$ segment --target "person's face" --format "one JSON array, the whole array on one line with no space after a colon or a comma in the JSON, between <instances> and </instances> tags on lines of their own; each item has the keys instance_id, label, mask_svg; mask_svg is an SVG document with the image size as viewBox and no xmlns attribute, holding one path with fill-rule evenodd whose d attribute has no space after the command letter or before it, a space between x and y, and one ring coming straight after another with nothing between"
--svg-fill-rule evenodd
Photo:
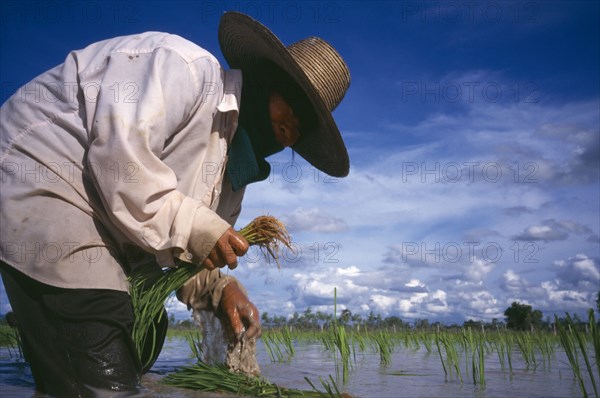
<instances>
[{"instance_id":1,"label":"person's face","mask_svg":"<svg viewBox=\"0 0 600 398\"><path fill-rule=\"evenodd\" d=\"M275 138L278 143L284 147L288 147L294 145L300 136L300 122L298 118L294 113L291 107L278 92L273 91L270 96L269 107L270 117Z\"/></svg>"}]
</instances>

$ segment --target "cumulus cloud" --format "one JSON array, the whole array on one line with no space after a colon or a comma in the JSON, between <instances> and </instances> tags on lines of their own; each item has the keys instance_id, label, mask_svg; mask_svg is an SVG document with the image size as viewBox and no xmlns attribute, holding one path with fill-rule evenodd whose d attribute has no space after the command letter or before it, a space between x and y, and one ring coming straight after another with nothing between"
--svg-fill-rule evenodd
<instances>
[{"instance_id":1,"label":"cumulus cloud","mask_svg":"<svg viewBox=\"0 0 600 398\"><path fill-rule=\"evenodd\" d=\"M537 299L532 306L543 304L549 311L547 311L561 316L563 312L580 311L592 308L595 292L583 291L570 289L563 286L560 281L545 281L540 284L546 295L545 299Z\"/></svg>"},{"instance_id":2,"label":"cumulus cloud","mask_svg":"<svg viewBox=\"0 0 600 398\"><path fill-rule=\"evenodd\" d=\"M290 289L293 291L295 300L311 305L317 304L322 305L333 304L334 290L335 288L338 302L347 304L353 299L369 292L371 290L366 286L357 283L359 273L357 267L351 266L346 268L328 268L313 272L301 273L295 273L292 278L293 280Z\"/></svg>"},{"instance_id":3,"label":"cumulus cloud","mask_svg":"<svg viewBox=\"0 0 600 398\"><path fill-rule=\"evenodd\" d=\"M590 258L583 254L579 254L574 257L567 260L555 261L556 273L557 277L563 285L575 287L587 286L600 289L600 268L597 259Z\"/></svg>"},{"instance_id":4,"label":"cumulus cloud","mask_svg":"<svg viewBox=\"0 0 600 398\"><path fill-rule=\"evenodd\" d=\"M492 293L486 290L478 290L480 291L468 292L459 292L458 294L462 301L462 305L466 307L464 312L467 317L486 318L498 317L504 310L500 302L494 297Z\"/></svg>"},{"instance_id":5,"label":"cumulus cloud","mask_svg":"<svg viewBox=\"0 0 600 398\"><path fill-rule=\"evenodd\" d=\"M475 258L473 262L467 267L463 274L464 280L478 284L482 284L487 275L493 270L495 264L488 262L484 261L483 259Z\"/></svg>"},{"instance_id":6,"label":"cumulus cloud","mask_svg":"<svg viewBox=\"0 0 600 398\"><path fill-rule=\"evenodd\" d=\"M264 269L256 267L251 278L271 281L267 290L281 292L277 297L264 293L264 307L274 313L285 301L301 312L309 305L332 306L334 286L338 288L338 304L355 311L397 315L401 317L438 319L459 318L488 319L499 316L514 301L526 302L550 314L571 307L571 303L590 298L596 273L597 258L573 258L554 264L556 258L566 258L562 253L595 252L598 242L597 180L593 155L597 154L597 103L593 101L557 105L537 103L485 103L479 102L466 104L462 112L445 112L442 108L410 125L387 125L381 127L391 133L382 138L391 145L367 145L360 148L350 145L353 168L348 177L327 185L302 163L305 172L292 191L283 189L281 180L249 187L244 208L250 218L266 211L286 221L297 239L302 239L302 258L284 265L281 278L266 278ZM311 245L325 233L332 233L340 244L337 264L323 264L323 255L318 262L313 259L315 248ZM522 242L551 242L535 253L537 263L533 265L513 255L524 248ZM419 136L419 146L394 141L398 131L409 132L412 138ZM458 170L464 173L450 182L447 173ZM454 263L451 250L455 246L463 250ZM485 257L482 247L485 242L495 243ZM495 246L504 249L493 263ZM487 164L493 165L485 175L482 168ZM493 179L495 171L502 171L499 180ZM480 242L479 246L464 246L468 242Z\"/></svg>"},{"instance_id":7,"label":"cumulus cloud","mask_svg":"<svg viewBox=\"0 0 600 398\"><path fill-rule=\"evenodd\" d=\"M565 143L569 143L567 147L569 156L562 167L558 167L554 177L558 182L565 183L587 183L599 181L600 173L600 135L597 128L592 128L576 123L548 123L540 126L535 133L538 136L551 139Z\"/></svg>"},{"instance_id":8,"label":"cumulus cloud","mask_svg":"<svg viewBox=\"0 0 600 398\"><path fill-rule=\"evenodd\" d=\"M303 208L298 208L289 215L282 217L282 221L286 223L290 231L300 231L323 232L330 233L345 231L348 227L346 223L343 219L329 215L319 208L311 208L307 209Z\"/></svg>"},{"instance_id":9,"label":"cumulus cloud","mask_svg":"<svg viewBox=\"0 0 600 398\"><path fill-rule=\"evenodd\" d=\"M514 240L521 241L559 241L568 239L570 234L594 236L593 231L588 227L571 220L561 220L549 219L543 221L541 225L535 225L527 227L523 232L513 237Z\"/></svg>"},{"instance_id":10,"label":"cumulus cloud","mask_svg":"<svg viewBox=\"0 0 600 398\"><path fill-rule=\"evenodd\" d=\"M389 313L395 310L400 309L398 306L398 300L395 298L380 294L374 294L370 296L370 302L373 308L378 310L384 313ZM411 310L409 308L404 310Z\"/></svg>"},{"instance_id":11,"label":"cumulus cloud","mask_svg":"<svg viewBox=\"0 0 600 398\"><path fill-rule=\"evenodd\" d=\"M597 260L582 254L579 254L566 260L555 261L553 267L555 271L554 277L534 284L510 268L503 274L499 286L505 293L506 303L517 301L531 305L535 308L543 311L546 316L572 311L582 311L592 307L595 296L600 288L600 268Z\"/></svg>"},{"instance_id":12,"label":"cumulus cloud","mask_svg":"<svg viewBox=\"0 0 600 398\"><path fill-rule=\"evenodd\" d=\"M504 290L515 292L520 292L525 290L529 285L527 281L525 280L511 269L508 269L503 275L500 283L500 287Z\"/></svg>"},{"instance_id":13,"label":"cumulus cloud","mask_svg":"<svg viewBox=\"0 0 600 398\"><path fill-rule=\"evenodd\" d=\"M550 219L543 222L545 225L549 225L554 228L559 229L579 235L585 235L592 234L592 230L588 227L571 220L560 220L558 221L554 219Z\"/></svg>"},{"instance_id":14,"label":"cumulus cloud","mask_svg":"<svg viewBox=\"0 0 600 398\"><path fill-rule=\"evenodd\" d=\"M551 226L547 225L535 225L526 228L521 234L517 235L512 239L522 241L557 241L566 240L569 235L564 231L556 229Z\"/></svg>"}]
</instances>

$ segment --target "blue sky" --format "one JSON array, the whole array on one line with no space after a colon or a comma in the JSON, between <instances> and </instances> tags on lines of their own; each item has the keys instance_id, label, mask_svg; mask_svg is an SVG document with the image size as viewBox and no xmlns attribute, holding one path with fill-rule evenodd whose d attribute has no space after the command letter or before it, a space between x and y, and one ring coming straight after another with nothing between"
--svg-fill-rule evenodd
<instances>
[{"instance_id":1,"label":"blue sky","mask_svg":"<svg viewBox=\"0 0 600 398\"><path fill-rule=\"evenodd\" d=\"M305 309L333 311L333 288L337 287L338 306L363 314L397 315L408 321L425 318L447 322L499 318L513 300L530 304L550 317L567 311L581 313L592 306L600 284L600 119L599 3L591 1L501 1L445 2L388 1L300 1L113 2L7 2L0 4L1 102L34 76L62 62L69 51L112 36L155 30L179 34L206 48L222 60L216 34L220 12L232 9L250 14L271 28L286 45L313 34L331 42L348 62L353 80L345 99L334 113L350 154L351 174L345 179L326 178L288 150L271 158L273 170L269 180L249 187L237 228L263 212L275 215L288 223L297 253L285 252L280 271L252 251L232 274L240 278L261 311L285 316ZM180 319L189 316L184 307L172 302L171 309ZM2 290L2 312L8 307Z\"/></svg>"}]
</instances>

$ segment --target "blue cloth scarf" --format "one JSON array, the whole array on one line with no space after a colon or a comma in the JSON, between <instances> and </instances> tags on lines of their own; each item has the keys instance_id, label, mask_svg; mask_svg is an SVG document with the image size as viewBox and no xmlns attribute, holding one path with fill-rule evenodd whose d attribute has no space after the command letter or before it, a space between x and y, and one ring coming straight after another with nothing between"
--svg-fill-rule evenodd
<instances>
[{"instance_id":1,"label":"blue cloth scarf","mask_svg":"<svg viewBox=\"0 0 600 398\"><path fill-rule=\"evenodd\" d=\"M226 170L232 183L233 190L236 191L251 183L264 180L268 177L271 169L270 165L265 158L284 149L277 141L276 142L269 112L270 88L268 84L247 84L245 80L242 96L238 127L228 150L228 162ZM245 78L250 75L246 73Z\"/></svg>"},{"instance_id":2,"label":"blue cloth scarf","mask_svg":"<svg viewBox=\"0 0 600 398\"><path fill-rule=\"evenodd\" d=\"M242 188L251 183L264 180L269 176L271 168L269 163L263 158L257 157L253 149L252 143L249 134L243 127L239 126L236 132L228 151L228 155L227 172L232 184L233 191L237 191Z\"/></svg>"}]
</instances>

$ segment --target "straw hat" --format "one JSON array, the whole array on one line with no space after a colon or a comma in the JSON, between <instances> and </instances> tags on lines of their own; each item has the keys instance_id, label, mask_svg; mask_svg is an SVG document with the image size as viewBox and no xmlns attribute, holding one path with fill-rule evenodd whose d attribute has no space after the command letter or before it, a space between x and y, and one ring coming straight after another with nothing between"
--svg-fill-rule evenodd
<instances>
[{"instance_id":1,"label":"straw hat","mask_svg":"<svg viewBox=\"0 0 600 398\"><path fill-rule=\"evenodd\" d=\"M304 92L311 103L318 120L316 127L308 131L302 130L300 139L292 148L316 168L332 176L343 177L349 174L349 160L347 151L337 126L331 114L343 98L350 84L350 75L347 65L333 47L319 37L310 37L299 41L287 47L266 27L249 16L236 12L226 12L221 19L219 29L219 41L222 53L231 68L244 69L265 59L275 63L293 79Z\"/></svg>"}]
</instances>

